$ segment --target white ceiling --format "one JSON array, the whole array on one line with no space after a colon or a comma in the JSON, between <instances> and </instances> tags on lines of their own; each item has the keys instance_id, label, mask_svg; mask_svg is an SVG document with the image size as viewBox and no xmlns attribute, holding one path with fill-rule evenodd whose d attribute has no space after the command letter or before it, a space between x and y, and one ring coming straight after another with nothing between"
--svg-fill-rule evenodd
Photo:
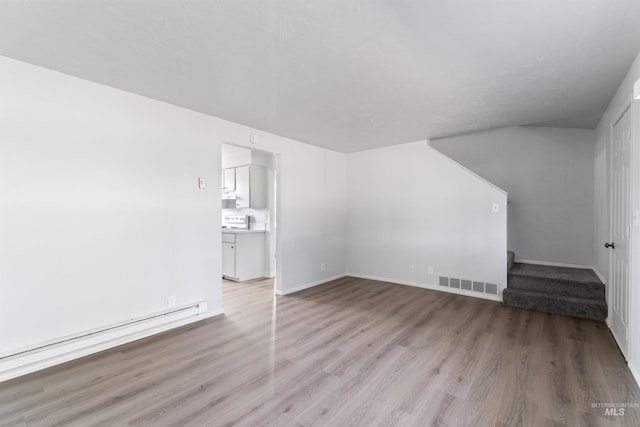
<instances>
[{"instance_id":1,"label":"white ceiling","mask_svg":"<svg viewBox=\"0 0 640 427\"><path fill-rule=\"evenodd\" d=\"M367 0L179 0L0 0L0 54L320 146L346 152L497 127L545 122L557 126L594 127L640 48L640 0Z\"/></svg>"}]
</instances>

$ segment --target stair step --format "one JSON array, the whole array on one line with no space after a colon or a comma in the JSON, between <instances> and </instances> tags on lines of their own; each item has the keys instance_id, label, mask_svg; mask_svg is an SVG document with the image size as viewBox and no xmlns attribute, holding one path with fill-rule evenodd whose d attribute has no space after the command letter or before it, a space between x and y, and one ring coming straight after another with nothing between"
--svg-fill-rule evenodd
<instances>
[{"instance_id":1,"label":"stair step","mask_svg":"<svg viewBox=\"0 0 640 427\"><path fill-rule=\"evenodd\" d=\"M503 303L508 306L529 309L551 313L593 320L605 320L608 314L607 305L604 299L583 298L571 296L565 296L534 291L528 291L506 288L503 292Z\"/></svg>"},{"instance_id":2,"label":"stair step","mask_svg":"<svg viewBox=\"0 0 640 427\"><path fill-rule=\"evenodd\" d=\"M508 288L525 291L540 292L562 296L585 298L600 299L604 300L605 296L605 286L599 279L592 270L584 269L556 267L530 264L514 263L514 264L508 275Z\"/></svg>"},{"instance_id":3,"label":"stair step","mask_svg":"<svg viewBox=\"0 0 640 427\"><path fill-rule=\"evenodd\" d=\"M515 260L515 252L512 251L508 251L507 254L507 272L509 272L512 268L514 264Z\"/></svg>"}]
</instances>

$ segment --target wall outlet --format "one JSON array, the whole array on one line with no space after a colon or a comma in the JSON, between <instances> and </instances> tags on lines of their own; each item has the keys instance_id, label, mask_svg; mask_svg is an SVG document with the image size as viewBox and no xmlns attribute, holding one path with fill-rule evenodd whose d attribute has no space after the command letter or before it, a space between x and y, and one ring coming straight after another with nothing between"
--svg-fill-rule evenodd
<instances>
[{"instance_id":1,"label":"wall outlet","mask_svg":"<svg viewBox=\"0 0 640 427\"><path fill-rule=\"evenodd\" d=\"M410 265L409 267L409 271L412 272L416 271L415 270L415 269L414 265Z\"/></svg>"},{"instance_id":2,"label":"wall outlet","mask_svg":"<svg viewBox=\"0 0 640 427\"><path fill-rule=\"evenodd\" d=\"M167 301L168 303L168 307L171 308L175 307L176 303L176 297L174 296L169 296Z\"/></svg>"},{"instance_id":3,"label":"wall outlet","mask_svg":"<svg viewBox=\"0 0 640 427\"><path fill-rule=\"evenodd\" d=\"M320 267L321 271L325 271L326 269L326 265L323 261L320 265Z\"/></svg>"},{"instance_id":4,"label":"wall outlet","mask_svg":"<svg viewBox=\"0 0 640 427\"><path fill-rule=\"evenodd\" d=\"M433 267L431 266L429 266L427 270L428 275L433 275L434 273Z\"/></svg>"}]
</instances>

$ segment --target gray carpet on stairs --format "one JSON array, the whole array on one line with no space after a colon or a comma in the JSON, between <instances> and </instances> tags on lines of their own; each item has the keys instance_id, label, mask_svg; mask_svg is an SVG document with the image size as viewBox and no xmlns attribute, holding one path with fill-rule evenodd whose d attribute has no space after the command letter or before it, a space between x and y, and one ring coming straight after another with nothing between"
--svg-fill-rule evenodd
<instances>
[{"instance_id":1,"label":"gray carpet on stairs","mask_svg":"<svg viewBox=\"0 0 640 427\"><path fill-rule=\"evenodd\" d=\"M592 270L517 263L513 262L513 258L509 252L508 257L508 286L503 292L503 303L509 306L529 309L587 319L598 320L605 320L608 312L605 297L605 286L599 279Z\"/></svg>"}]
</instances>

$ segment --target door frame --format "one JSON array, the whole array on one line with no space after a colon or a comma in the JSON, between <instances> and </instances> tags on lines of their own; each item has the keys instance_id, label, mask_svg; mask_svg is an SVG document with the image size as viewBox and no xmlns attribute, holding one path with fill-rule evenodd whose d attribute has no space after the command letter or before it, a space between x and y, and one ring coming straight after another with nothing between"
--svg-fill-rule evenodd
<instances>
[{"instance_id":1,"label":"door frame","mask_svg":"<svg viewBox=\"0 0 640 427\"><path fill-rule=\"evenodd\" d=\"M636 342L636 338L640 341L640 263L634 263L634 255L640 254L640 226L640 130L640 77L634 84L629 102L632 123L631 160L630 164L632 181L630 186L631 226L630 247L629 280L630 284L629 295L630 304L629 309L630 322L629 329L629 352L628 356L629 366L638 384L640 385L640 374L638 370L640 361L640 342Z\"/></svg>"},{"instance_id":2,"label":"door frame","mask_svg":"<svg viewBox=\"0 0 640 427\"><path fill-rule=\"evenodd\" d=\"M280 229L281 195L281 154L279 153L261 149L239 143L221 141L220 145L221 149L223 144L262 153L273 157L273 197L269 202L273 203L272 214L269 218L269 221L273 226L271 233L275 234L274 252L269 254L270 258L275 258L274 294L282 289L282 278L281 233ZM221 159L220 169L222 170L222 157ZM222 258L219 262L222 263ZM265 265L265 270L268 268Z\"/></svg>"},{"instance_id":3,"label":"door frame","mask_svg":"<svg viewBox=\"0 0 640 427\"><path fill-rule=\"evenodd\" d=\"M625 99L621 107L616 113L607 130L609 136L607 143L607 202L608 242L613 240L613 200L612 196L613 184L612 176L613 172L613 129L625 113L629 111L631 123L632 140L630 146L631 157L630 162L630 170L631 184L629 190L629 205L631 209L630 216L635 205L634 195L637 190L635 180L637 166L635 162L638 138L637 131L634 121L634 104L633 93ZM629 321L626 340L627 348L627 354L621 351L626 361L630 360L633 347L631 343L634 330L635 314L631 302L634 301L634 274L633 261L635 233L632 220L629 244L628 281L629 290L627 303L628 305ZM611 288L613 272L613 253L609 249L608 256L608 264L609 268L606 293L608 309L607 326L612 330L612 323L613 305L611 299ZM612 332L612 335L621 350L619 340Z\"/></svg>"}]
</instances>

